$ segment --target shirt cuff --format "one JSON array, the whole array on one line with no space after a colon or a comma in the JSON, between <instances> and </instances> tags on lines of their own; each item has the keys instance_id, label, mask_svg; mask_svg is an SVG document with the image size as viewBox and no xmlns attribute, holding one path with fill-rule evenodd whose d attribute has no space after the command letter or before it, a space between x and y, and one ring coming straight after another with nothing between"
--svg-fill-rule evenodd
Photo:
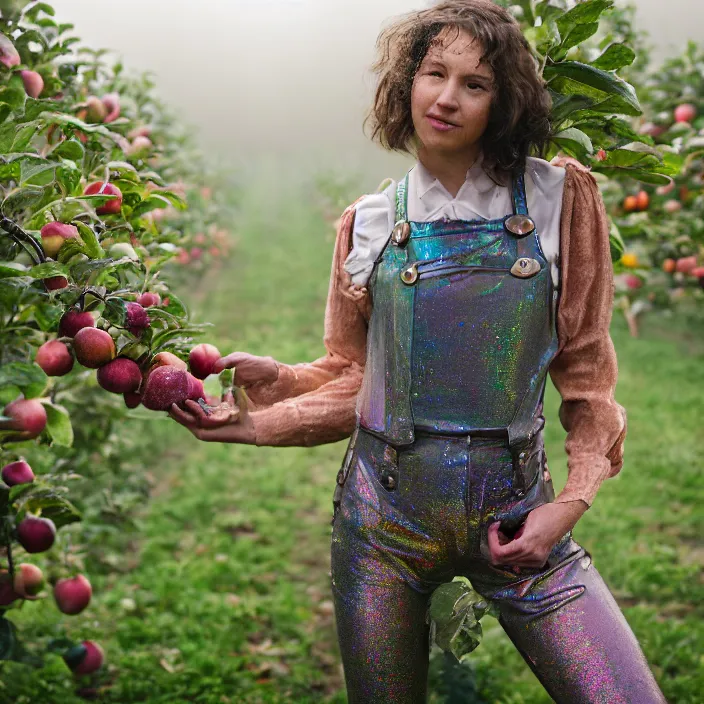
<instances>
[{"instance_id":1,"label":"shirt cuff","mask_svg":"<svg viewBox=\"0 0 704 704\"><path fill-rule=\"evenodd\" d=\"M569 458L568 463L568 478L564 488L556 498L555 503L561 503L581 499L590 507L603 481L610 476L611 468L611 462L607 457L600 455L585 455L578 458Z\"/></svg>"}]
</instances>

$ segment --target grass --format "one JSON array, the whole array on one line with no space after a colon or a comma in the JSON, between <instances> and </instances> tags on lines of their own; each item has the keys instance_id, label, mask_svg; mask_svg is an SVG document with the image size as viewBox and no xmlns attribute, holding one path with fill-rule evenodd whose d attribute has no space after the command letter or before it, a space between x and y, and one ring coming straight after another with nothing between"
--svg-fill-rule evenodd
<instances>
[{"instance_id":1,"label":"grass","mask_svg":"<svg viewBox=\"0 0 704 704\"><path fill-rule=\"evenodd\" d=\"M152 498L141 520L139 541L114 572L92 575L96 598L88 611L76 617L61 617L49 600L12 612L12 618L29 637L68 634L76 639L95 638L105 646L109 663L101 677L83 684L83 694L99 701L132 704L325 702L331 704L346 702L335 637L328 578L331 500L344 443L308 448L261 448L198 442L184 429L167 419L136 423L125 432L149 432L161 453L157 465L147 468L157 477ZM616 314L611 332L619 355L620 376L617 397L630 413L625 466L620 475L604 484L594 504L574 530L575 538L592 553L596 565L617 597L670 703L695 704L704 689L704 601L701 468L704 460L702 378L704 342L678 319L642 323L641 339L630 339L624 320ZM215 324L208 341L217 343L223 353L238 350L271 355L290 364L322 355L322 324L334 233L308 203L304 192L282 180L274 194L255 179L247 188L234 261L190 299L194 315ZM550 701L495 621L485 619L486 638L470 658L481 699L492 704L536 704ZM83 701L60 659L50 656L45 667L35 672L13 664L3 669L0 702L70 704ZM551 386L546 394L547 450L557 491L565 478L564 435L557 418L559 396Z\"/></svg>"}]
</instances>

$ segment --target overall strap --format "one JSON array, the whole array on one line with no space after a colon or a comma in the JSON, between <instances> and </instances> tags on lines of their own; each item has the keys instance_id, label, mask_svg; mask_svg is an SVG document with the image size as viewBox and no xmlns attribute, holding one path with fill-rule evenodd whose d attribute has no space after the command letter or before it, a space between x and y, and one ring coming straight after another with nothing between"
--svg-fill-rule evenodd
<instances>
[{"instance_id":1,"label":"overall strap","mask_svg":"<svg viewBox=\"0 0 704 704\"><path fill-rule=\"evenodd\" d=\"M515 169L513 172L513 183L512 190L513 210L514 214L523 215L528 215L527 200L525 188L525 177L523 169Z\"/></svg>"},{"instance_id":2,"label":"overall strap","mask_svg":"<svg viewBox=\"0 0 704 704\"><path fill-rule=\"evenodd\" d=\"M408 191L409 173L407 173L405 177L398 182L396 194L396 214L395 223L407 221L408 205Z\"/></svg>"}]
</instances>

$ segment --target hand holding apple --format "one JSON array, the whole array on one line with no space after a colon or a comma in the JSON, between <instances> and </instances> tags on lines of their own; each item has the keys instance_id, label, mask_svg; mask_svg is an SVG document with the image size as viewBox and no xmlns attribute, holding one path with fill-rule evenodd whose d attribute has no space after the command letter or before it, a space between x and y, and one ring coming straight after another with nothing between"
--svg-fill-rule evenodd
<instances>
[{"instance_id":1,"label":"hand holding apple","mask_svg":"<svg viewBox=\"0 0 704 704\"><path fill-rule=\"evenodd\" d=\"M236 403L231 391L226 394L223 403L206 410L197 402L190 400L184 402L185 410L174 403L169 411L169 416L190 430L195 437L201 440L209 442L224 442L248 444L255 444L255 438L254 425L249 414L250 410L255 408L242 389L234 386L234 392L237 397Z\"/></svg>"},{"instance_id":2,"label":"hand holding apple","mask_svg":"<svg viewBox=\"0 0 704 704\"><path fill-rule=\"evenodd\" d=\"M246 387L256 383L274 383L278 377L278 364L271 356L258 356L243 352L234 352L230 354L220 358L214 363L213 372L218 373L226 369L234 368L233 385Z\"/></svg>"}]
</instances>

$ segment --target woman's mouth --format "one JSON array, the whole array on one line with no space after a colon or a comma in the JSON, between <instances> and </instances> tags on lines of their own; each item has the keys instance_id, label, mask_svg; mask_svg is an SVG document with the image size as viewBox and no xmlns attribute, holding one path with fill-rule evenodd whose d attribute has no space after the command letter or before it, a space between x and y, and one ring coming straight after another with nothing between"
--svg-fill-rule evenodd
<instances>
[{"instance_id":1,"label":"woman's mouth","mask_svg":"<svg viewBox=\"0 0 704 704\"><path fill-rule=\"evenodd\" d=\"M428 119L432 127L438 130L443 131L453 130L458 126L443 121L439 119L432 117L428 116Z\"/></svg>"}]
</instances>

